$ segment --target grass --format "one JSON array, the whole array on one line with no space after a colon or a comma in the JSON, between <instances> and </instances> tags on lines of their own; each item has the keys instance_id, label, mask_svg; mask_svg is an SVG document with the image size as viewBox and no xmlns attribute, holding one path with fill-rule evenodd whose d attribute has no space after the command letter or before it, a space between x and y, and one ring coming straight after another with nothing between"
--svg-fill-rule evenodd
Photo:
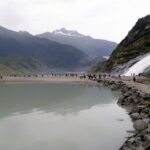
<instances>
[{"instance_id":1,"label":"grass","mask_svg":"<svg viewBox=\"0 0 150 150\"><path fill-rule=\"evenodd\" d=\"M146 84L144 83L150 83L150 78L140 78L142 79L137 79L138 82Z\"/></svg>"}]
</instances>

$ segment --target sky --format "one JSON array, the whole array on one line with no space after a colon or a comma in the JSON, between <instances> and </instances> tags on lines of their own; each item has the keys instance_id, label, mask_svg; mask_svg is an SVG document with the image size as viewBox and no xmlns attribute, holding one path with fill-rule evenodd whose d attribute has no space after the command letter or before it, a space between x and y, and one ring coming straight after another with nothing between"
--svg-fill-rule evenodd
<instances>
[{"instance_id":1,"label":"sky","mask_svg":"<svg viewBox=\"0 0 150 150\"><path fill-rule=\"evenodd\" d=\"M17 31L27 31L34 35L37 34L49 31L50 32L54 30L59 29L63 27L70 30L76 30L83 34L92 36L93 38L110 40L119 43L127 34L139 18L143 17L150 14L150 0L0 0L0 26L1 26Z\"/></svg>"}]
</instances>

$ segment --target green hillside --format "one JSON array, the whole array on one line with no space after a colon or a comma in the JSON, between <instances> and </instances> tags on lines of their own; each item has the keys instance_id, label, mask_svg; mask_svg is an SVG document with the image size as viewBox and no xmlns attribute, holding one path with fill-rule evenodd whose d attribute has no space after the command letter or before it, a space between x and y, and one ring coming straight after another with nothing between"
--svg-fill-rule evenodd
<instances>
[{"instance_id":1,"label":"green hillside","mask_svg":"<svg viewBox=\"0 0 150 150\"><path fill-rule=\"evenodd\" d=\"M131 30L126 37L118 46L113 52L110 58L107 62L105 66L105 70L109 72L116 68L119 64L120 65L124 64L133 59L136 58L136 57L147 53L150 52L150 15L147 16L138 20L134 27Z\"/></svg>"},{"instance_id":2,"label":"green hillside","mask_svg":"<svg viewBox=\"0 0 150 150\"><path fill-rule=\"evenodd\" d=\"M95 67L91 69L95 69L98 73L98 71L110 72L113 71L119 67L117 66L121 66L132 60L137 57L147 53L150 52L150 15L147 16L139 19L135 25L128 34L120 43L117 47L112 53L110 57L106 63L101 65L93 66Z\"/></svg>"}]
</instances>

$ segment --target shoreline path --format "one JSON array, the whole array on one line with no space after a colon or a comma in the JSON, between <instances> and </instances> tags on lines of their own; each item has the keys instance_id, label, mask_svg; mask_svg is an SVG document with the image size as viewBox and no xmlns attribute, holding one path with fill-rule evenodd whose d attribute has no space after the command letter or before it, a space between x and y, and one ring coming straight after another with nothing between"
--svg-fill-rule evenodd
<instances>
[{"instance_id":1,"label":"shoreline path","mask_svg":"<svg viewBox=\"0 0 150 150\"><path fill-rule=\"evenodd\" d=\"M16 83L20 82L27 83L25 82L30 83L35 82L40 83L38 82L43 83L41 82L46 83L82 83L80 84L84 83L86 84L87 83L93 83L94 81L87 79L89 78L84 79L80 79L80 77L69 77L71 76L67 77L63 76L53 77L49 76L51 77L3 77L3 78L0 82L3 83ZM119 81L121 81L130 86L134 87L138 90L142 91L146 93L150 93L150 85L138 82L133 82L133 78L131 77L122 77L121 79L111 78L107 77L109 78L102 78L101 80Z\"/></svg>"}]
</instances>

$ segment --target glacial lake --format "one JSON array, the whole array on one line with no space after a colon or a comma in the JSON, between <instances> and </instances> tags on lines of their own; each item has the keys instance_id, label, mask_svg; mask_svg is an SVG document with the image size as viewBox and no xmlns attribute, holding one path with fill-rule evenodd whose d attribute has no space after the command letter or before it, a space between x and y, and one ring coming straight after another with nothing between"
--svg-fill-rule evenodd
<instances>
[{"instance_id":1,"label":"glacial lake","mask_svg":"<svg viewBox=\"0 0 150 150\"><path fill-rule=\"evenodd\" d=\"M129 136L126 130L132 130L132 123L129 116L127 115L127 111L116 104L119 94L106 88L93 86L73 84L65 84L27 83L20 83L16 84L0 84L0 150L115 150L119 149L125 140L125 137Z\"/></svg>"}]
</instances>

